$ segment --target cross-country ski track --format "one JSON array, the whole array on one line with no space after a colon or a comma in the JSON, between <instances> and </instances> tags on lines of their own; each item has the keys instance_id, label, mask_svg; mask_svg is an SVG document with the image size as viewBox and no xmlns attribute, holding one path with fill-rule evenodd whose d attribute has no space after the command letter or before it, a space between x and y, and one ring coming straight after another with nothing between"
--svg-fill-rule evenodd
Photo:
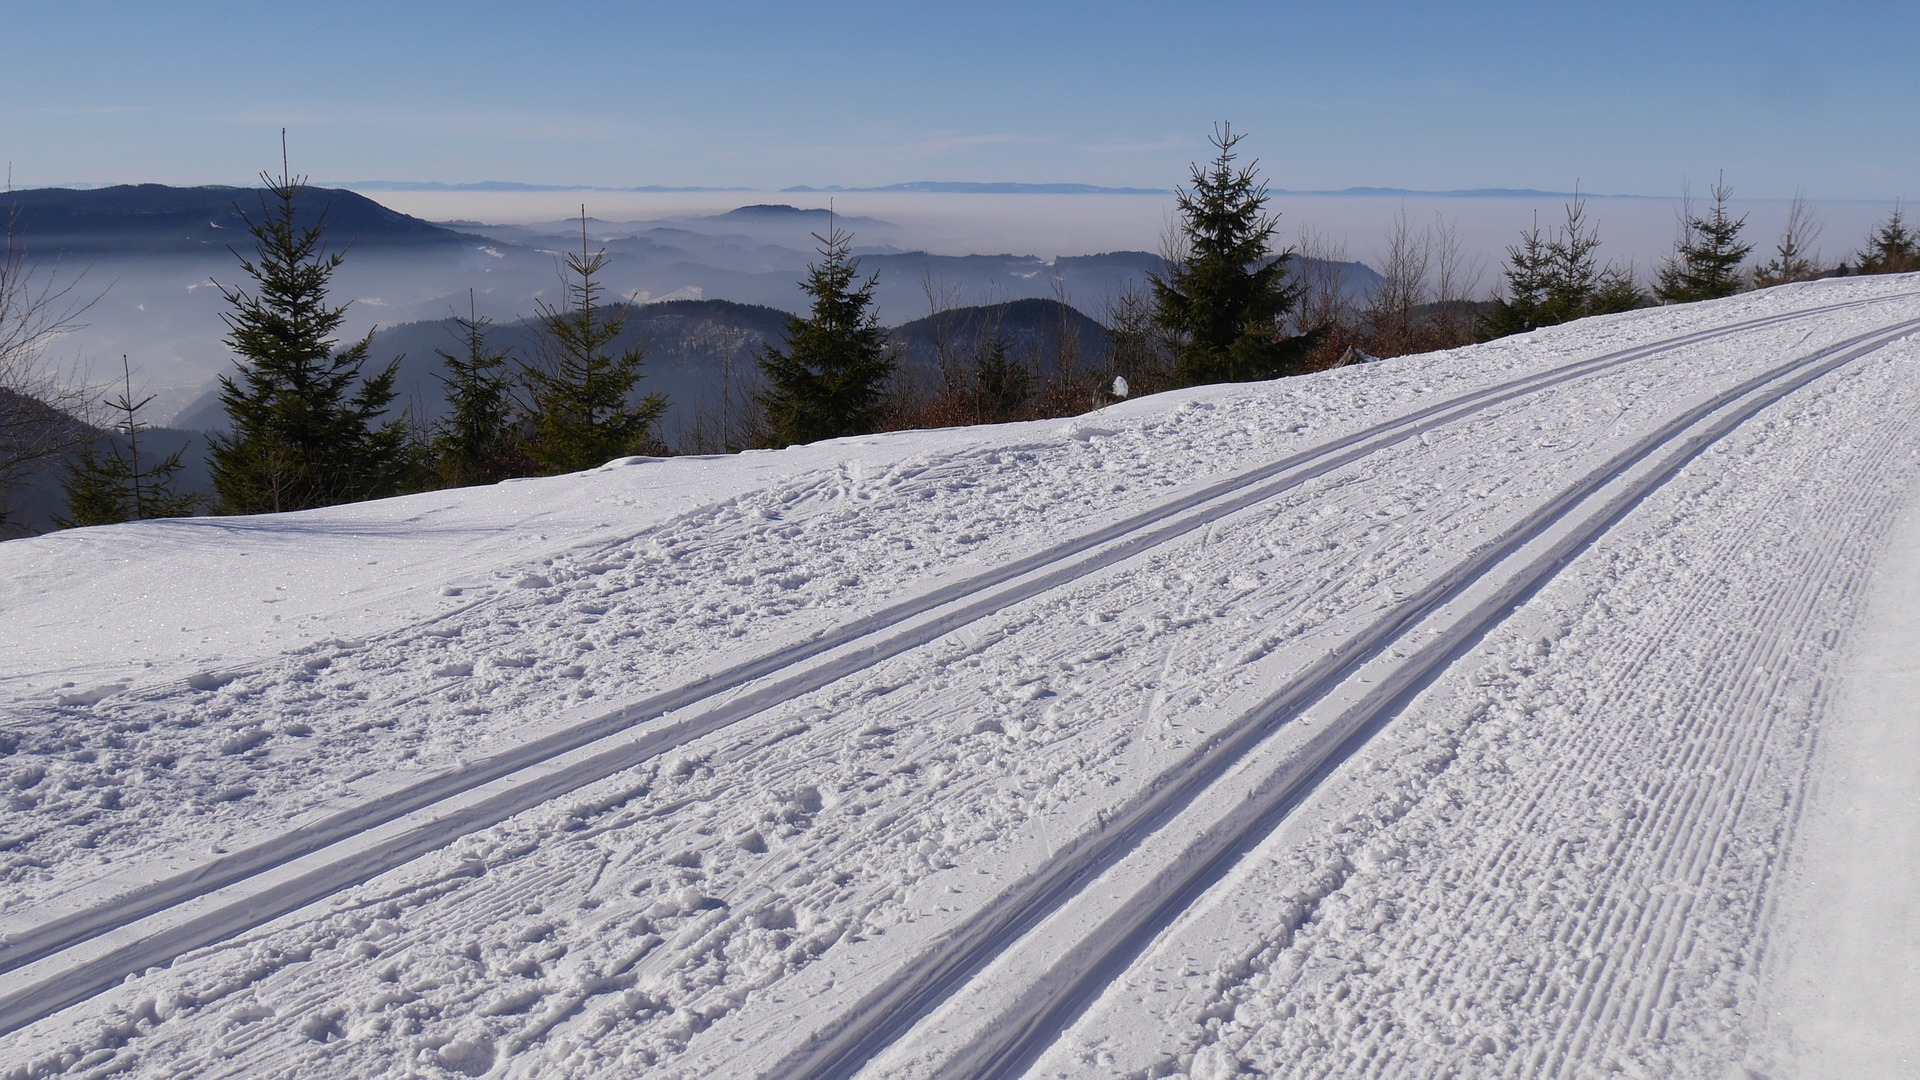
<instances>
[{"instance_id":1,"label":"cross-country ski track","mask_svg":"<svg viewBox=\"0 0 1920 1080\"><path fill-rule=\"evenodd\" d=\"M1808 285L1582 322L1492 344L1284 381L1162 394L1068 421L882 436L720 459L617 462L586 474L272 518L145 523L2 544L8 813L0 856L0 1075L1229 1076L1238 1075L1819 1075L1834 1038L1793 1022L1782 987L1843 977L1806 959L1819 911L1793 868L1829 865L1794 842L1827 785L1826 729L1851 722L1857 640L1899 527L1920 503L1920 282L1896 277ZM114 614L133 580L143 607Z\"/></svg>"}]
</instances>

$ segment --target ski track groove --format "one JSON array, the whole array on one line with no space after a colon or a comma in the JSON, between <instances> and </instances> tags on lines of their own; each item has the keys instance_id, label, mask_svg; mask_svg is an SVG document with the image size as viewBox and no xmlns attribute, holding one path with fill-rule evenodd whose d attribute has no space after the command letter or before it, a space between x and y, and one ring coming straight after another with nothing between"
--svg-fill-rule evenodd
<instances>
[{"instance_id":1,"label":"ski track groove","mask_svg":"<svg viewBox=\"0 0 1920 1080\"><path fill-rule=\"evenodd\" d=\"M1804 631L1817 614L1813 601L1837 574L1848 584L1860 580L1864 563L1837 557L1848 544L1837 532L1824 534L1825 546L1800 555L1782 576L1797 586L1785 595L1786 602L1761 608L1762 622L1745 635L1740 677L1717 686L1699 704L1709 716L1728 716L1708 734L1719 740L1718 750L1696 740L1688 742L1690 761L1725 761L1728 741L1737 738L1744 751L1733 758L1746 764L1734 785L1735 800L1713 819L1710 835L1680 846L1669 842L1660 848L1669 864L1677 858L1686 864L1685 880L1696 890L1678 901L1662 901L1654 933L1640 937L1639 945L1657 949L1661 957L1649 966L1658 973L1653 984L1631 989L1633 1023L1623 1031L1605 1022L1627 1011L1612 992L1623 971L1635 968L1634 958L1603 951L1607 982L1581 987L1581 1002L1587 1006L1579 1042L1547 1063L1537 1051L1529 1068L1510 1063L1501 1076L1557 1074L1571 1061L1596 1060L1591 1038L1596 1027L1615 1049L1639 1037L1665 1037L1664 1018L1654 1020L1680 993L1670 980L1673 957L1686 957L1697 942L1694 922L1687 918L1699 896L1702 863L1712 863L1731 843L1728 831L1753 792L1766 762L1750 748L1768 746L1776 715L1766 705L1791 689L1777 684L1785 651L1805 642ZM1459 916L1464 923L1481 924L1498 917L1497 937L1511 937L1516 909L1502 897L1530 880L1517 837L1539 830L1533 816L1542 809L1537 792L1563 791L1570 762L1604 759L1605 753L1573 753L1573 748L1557 744L1548 751L1549 759L1561 763L1524 799L1509 793L1507 821L1490 814L1491 833L1505 837L1474 877L1482 885ZM1457 986L1487 985L1496 980L1484 962L1498 962L1499 951L1458 958L1459 938L1452 938L1448 948L1425 960L1426 971L1415 981L1412 996L1429 1001L1440 995L1440 972L1453 973ZM1633 882L1613 882L1593 895L1584 918L1562 922L1557 936L1572 940ZM1517 998L1533 1005L1535 1014L1550 1014L1562 991L1538 966ZM1389 1063L1381 1075L1450 1075L1451 1065L1429 1061ZM1855 490L1852 505L1886 508L1897 504L1892 492L1869 485ZM1630 659L1613 667L1595 709L1604 713L1606 701L1619 692L1624 673L1642 669ZM1639 641L1642 659L1664 648L1666 641L1656 633ZM1713 801L1723 794L1695 784L1686 796L1691 802ZM1715 701L1730 696L1742 699L1742 708L1726 714L1710 708ZM1687 622L1693 611L1683 604L1667 625L1668 631ZM1772 890L1762 890L1749 899L1756 912L1772 902ZM1629 725L1608 725L1613 743L1626 743ZM1605 922L1617 928L1627 914L1610 910ZM1586 938L1590 945L1605 941L1605 930L1593 929ZM1665 814L1669 826L1686 820L1685 813ZM1458 1003L1457 993L1443 1001L1443 1013ZM1763 940L1748 953L1757 958L1765 951ZM1797 820L1797 809L1782 827L1790 831ZM1606 1002L1603 1013L1592 1011L1594 1001ZM1662 796L1672 796L1674 784L1663 785ZM1892 441L1885 436L1876 441L1876 449ZM1664 797L1660 805L1671 810L1672 800ZM1813 692L1817 696L1821 679L1816 674ZM1801 568L1819 567L1817 575Z\"/></svg>"},{"instance_id":2,"label":"ski track groove","mask_svg":"<svg viewBox=\"0 0 1920 1080\"><path fill-rule=\"evenodd\" d=\"M1632 910L1621 903L1623 891L1610 881L1607 887L1596 889L1585 917L1573 921L1565 928L1569 941L1586 929L1584 943L1589 949L1607 939ZM1615 954L1600 952L1596 957L1604 957L1609 976L1598 988L1586 987L1582 992L1591 1000L1595 998L1609 1003L1608 1008L1613 1009L1617 1000L1611 992L1614 978L1623 968L1630 969L1635 965ZM1539 1051L1544 1061L1540 1071L1554 1073L1569 1055L1566 1045L1566 1027L1576 1024L1575 1014L1569 1012L1561 1034L1550 1044ZM1657 823L1665 823L1669 834L1683 827L1688 818L1685 806L1676 811L1670 799L1663 798L1655 803ZM1697 742L1687 747L1688 759L1681 761L1682 770L1705 753ZM1706 713L1708 703L1690 701L1679 711L1691 713ZM1591 1029L1597 1023L1602 1023L1608 1018L1605 1014L1598 1016L1582 1016L1577 1019L1589 1021L1578 1025L1584 1029ZM1539 824L1534 821L1524 819L1513 827L1519 831ZM1648 642L1646 653L1656 652L1661 643L1656 639ZM1549 991L1543 1002L1549 1005L1557 1003L1557 995ZM1706 794L1696 785L1691 792L1695 802ZM1615 742L1626 743L1625 730L1621 729ZM1663 795L1670 794L1675 788L1669 783L1661 789ZM1751 641L1743 659L1750 662L1752 647ZM1544 982L1547 972L1537 971L1537 977ZM1637 938L1635 946L1645 946L1645 938ZM1635 1012L1644 1016L1645 1007L1640 1005ZM1570 1052L1574 1056L1580 1055L1580 1048L1576 1047ZM1615 865L1616 877L1625 870ZM1671 845L1662 845L1660 850L1671 851ZM1554 785L1550 782L1543 786L1550 791ZM1563 755L1569 761L1573 759L1573 754ZM1656 920L1656 924L1669 922L1672 920ZM1723 729L1739 725L1722 725ZM1511 846L1518 841L1508 841ZM1719 819L1726 815L1714 815ZM1521 835L1517 830L1513 835ZM1716 757L1711 760L1724 760Z\"/></svg>"},{"instance_id":3,"label":"ski track groove","mask_svg":"<svg viewBox=\"0 0 1920 1080\"><path fill-rule=\"evenodd\" d=\"M1315 462L1338 456L1341 449L1361 444L1369 439L1384 439L1379 445L1367 447L1365 453L1348 457L1344 463L1358 461L1364 465L1366 455L1389 446L1401 444L1427 428L1422 424L1426 417L1441 416L1435 423L1455 423L1479 414L1517 396L1560 385L1617 367L1631 361L1619 359L1624 356L1640 357L1688 344L1734 334L1746 330L1842 309L1884 303L1905 297L1882 297L1769 316L1742 323L1696 332L1666 341L1639 346L1600 357L1565 364L1550 370L1464 394L1400 416L1386 423L1343 437L1329 445L1311 448L1289 457L1283 465L1306 469ZM1098 566L1105 566L1139 554L1141 549L1124 547L1124 542L1142 529L1153 529L1157 534L1169 531L1154 526L1177 521L1192 512L1193 521L1164 539L1157 538L1151 543L1160 544L1179 536L1184 536L1200 526L1199 519L1204 518L1206 526L1204 536L1210 536L1214 526L1222 517L1271 498L1305 480L1297 480L1276 491L1264 491L1256 499L1239 504L1229 511L1210 512L1209 501L1229 499L1237 492L1266 483L1283 469L1251 470L1260 476L1249 481L1248 473L1211 485L1201 493L1206 499L1195 497L1174 501L1171 507L1158 508L1153 514L1137 516L1122 524L1130 526L1124 530L1108 529L1098 530L1101 540L1083 539L1045 552L1026 562L1025 572L1037 573L1049 565L1073 558L1092 550L1102 543L1120 544L1122 553L1110 559L1089 559ZM861 622L882 624L877 632L885 631L900 622L930 610L939 602L930 596L905 601ZM10 956L0 971L14 969L76 943L73 937L56 943L36 956L20 959ZM735 697L748 680L742 679L733 684L705 691L701 696L728 702ZM1641 941L1642 946L1671 954L1685 943L1665 936ZM719 729L715 727L656 748L648 757L664 755L689 743L695 738ZM1392 533L1382 531L1368 540L1366 550L1377 552L1389 548L1397 539ZM498 600L498 596L421 621L422 626L443 621L458 613L478 608ZM855 640L854 634L844 634L831 646L809 642L801 647L817 655ZM797 505L809 498L822 497L827 482L823 480L788 504ZM1673 918L1661 920L1662 933L1669 932L1675 923L1684 924L1684 907L1676 907ZM691 940L687 935L697 936L697 924L683 928L674 944L684 948ZM872 666L871 662L848 670L840 670L835 679L864 673ZM588 781L583 780L562 791L550 793L546 798L559 800ZM1650 1006L1646 1002L1637 1002L1634 1007L1635 1017L1647 1016ZM782 869L770 861L758 872L772 877ZM1663 817L1671 832L1672 822L1686 820L1683 814L1672 812ZM1064 582L1050 581L1046 586L1026 593L1030 597L1057 587ZM741 756L751 755L759 744L741 744L736 751ZM1311 602L1324 592L1324 588L1317 592L1302 593L1302 606ZM1693 785L1692 796L1695 800L1705 798L1704 785ZM1017 574L1008 572L997 576L996 585L1013 579ZM1000 611L1016 601L1010 600L993 605L988 611ZM1741 789L1741 799L1750 788L1753 778L1750 773ZM17 1022L0 1022L0 1032L19 1026ZM1788 639L1775 638L1769 643L1777 651ZM548 1030L566 1019L562 1014L546 1025ZM1088 569L1065 579L1071 582L1093 571ZM657 955L665 956L673 954L682 948L666 948ZM761 705L742 715L755 715L769 706ZM1665 991L1663 985L1653 993L1656 1002ZM633 958L632 964L644 964L644 954ZM1173 658L1170 651L1162 664L1163 671ZM904 820L896 827L902 832L911 826ZM1632 966L1615 960L1614 970ZM1698 864L1702 855L1697 850L1690 862ZM907 614L895 616L895 612L908 608L915 609ZM714 934L718 930L710 925L701 933ZM1722 822L1729 820L1729 815L1722 813L1715 820ZM1644 1031L1644 1022L1636 1021L1636 1032ZM1598 1000L1607 1001L1612 995L1597 994ZM1670 809L1671 802L1663 797L1661 805ZM976 587L977 578L966 584L968 589ZM1662 795L1671 795L1673 788L1669 784ZM956 593L954 587L942 591L943 595ZM1185 609L1193 607L1191 591ZM1566 1053L1563 1041L1555 1053ZM1073 548L1065 555L1057 554L1062 548ZM1010 628L997 636L1004 637L1014 632ZM797 773L803 763L795 760L794 767ZM953 633L956 629L948 626L942 633ZM450 886L459 888L463 883L455 880ZM783 736L775 734L767 741L775 741ZM1810 582L1801 592L1806 593L1812 589ZM254 919L250 925L257 925L265 919ZM238 880L245 875L235 875L227 880ZM975 619L984 617L985 612L972 615ZM329 893L347 886L335 885ZM370 872L358 880L365 880L373 876ZM1749 648L1758 648L1760 643L1754 641ZM207 889L187 897L204 895ZM1169 649L1178 648L1176 642L1169 645ZM165 910L164 905L151 910ZM1445 416L1450 410L1461 410ZM55 1010L45 1009L41 1015ZM1386 435L1397 430L1399 434Z\"/></svg>"},{"instance_id":4,"label":"ski track groove","mask_svg":"<svg viewBox=\"0 0 1920 1080\"><path fill-rule=\"evenodd\" d=\"M1683 808L1677 816L1670 806L1670 799L1666 798L1672 794L1672 783L1660 789L1662 798L1653 803L1655 822L1668 821L1677 817L1682 821L1687 818ZM1697 759L1703 755L1703 749L1693 743L1688 750L1688 757L1682 760L1682 773ZM1619 899L1619 890L1599 890L1594 898L1595 903L1605 903ZM1593 945L1605 938L1604 932L1591 932L1586 939L1586 944ZM1705 711L1702 706L1710 702L1695 700L1688 703L1688 711ZM1751 641L1749 646L1741 658L1742 665L1751 665ZM1623 729L1615 742L1622 745L1626 740ZM1656 640L1649 645L1649 651L1655 651L1660 640ZM1570 932L1578 932L1579 921L1573 926L1569 926ZM1743 638L1751 638L1751 632L1743 632ZM1523 828L1535 822L1523 822L1519 828ZM1574 768L1570 764L1566 773L1574 772ZM1723 728L1731 724L1721 724Z\"/></svg>"},{"instance_id":5,"label":"ski track groove","mask_svg":"<svg viewBox=\"0 0 1920 1080\"><path fill-rule=\"evenodd\" d=\"M1671 1000L1667 980L1685 940L1673 936L1691 931L1691 913L1703 883L1704 867L1724 851L1732 823L1738 819L1760 773L1764 756L1753 749L1769 746L1778 711L1764 707L1778 689L1770 682L1761 684L1759 673L1779 671L1778 655L1786 642L1796 641L1812 611L1809 599L1827 588L1830 575L1840 568L1830 555L1813 563L1824 572L1788 575L1801 584L1786 603L1763 613L1766 623L1740 633L1743 644L1739 664L1719 670L1722 683L1691 704L1690 713L1725 717L1710 734L1715 738L1688 740L1678 767L1682 775L1693 775L1713 762L1741 762L1742 774L1729 784L1691 784L1679 802L1663 801L1657 848L1664 856L1655 869L1660 877L1684 881L1687 890L1681 897L1664 896L1648 931L1635 937L1627 955L1607 951L1607 976L1593 988L1593 998L1606 1004L1599 1014L1568 1015L1550 1050L1550 1072L1561 1071L1570 1060L1591 1060L1590 1042L1595 1032L1617 1031L1620 1042L1647 1034L1655 1007ZM1632 910L1617 888L1603 891L1613 905L1612 926L1616 927ZM1639 967L1657 972L1653 985L1618 986L1623 974ZM1633 1020L1623 1028L1610 1022L1629 1010ZM1594 947L1611 935L1596 932L1587 943ZM1796 621L1781 634L1779 624L1791 617ZM1804 555L1796 562L1804 568L1809 560ZM1733 709L1714 707L1731 701ZM1830 543L1823 555L1839 545Z\"/></svg>"},{"instance_id":6,"label":"ski track groove","mask_svg":"<svg viewBox=\"0 0 1920 1080\"><path fill-rule=\"evenodd\" d=\"M1571 551L1541 564L1539 574L1501 614L1502 618L1534 591L1689 462L1754 415L1821 376L1914 333L1920 320L1910 320L1857 336L1777 366L1722 393L1641 440L1548 505L1553 522L1672 443L1684 443L1693 427L1716 427L1670 465L1663 461L1622 507L1608 503L1594 519L1600 525ZM1166 824L1159 819L1115 829L1113 841L1069 858L1068 868L1049 875L1056 887L1012 901L1001 928L952 935L962 947L944 956L916 958L915 971L946 970L934 984L907 991L907 1002L865 1019L867 1030L825 1048L804 1048L777 1067L774 1075L847 1077L856 1073L955 991L961 981L986 966L1066 900L1065 887L1093 878L1125 854L1114 849ZM1079 974L1045 996L1046 1015L1017 1021L1004 1011L990 1028L997 1043L965 1047L936 1071L942 1077L1016 1075L1030 1065L1092 999L1097 988L1086 981L1112 977L1118 955L1143 950L1152 934L1198 900L1191 882L1226 872L1221 855L1200 859L1184 854L1183 860L1205 863L1149 918L1125 927L1120 944L1107 949L1085 946L1092 959L1077 961ZM1377 716L1355 723L1348 739L1266 804L1273 808L1254 816L1246 831L1263 833L1341 761L1357 751L1380 721ZM1356 651L1352 668L1314 679L1337 685L1369 659L1386 653L1416 619L1391 616L1374 625L1384 628L1376 642ZM1493 545L1493 552L1468 558L1480 567L1457 578L1463 590L1546 530L1544 522ZM1148 788L1175 794L1163 799L1173 815L1197 794L1184 789L1196 771L1180 770L1181 779L1169 783L1164 775ZM1414 690L1388 694L1372 708L1376 714L1393 709ZM1449 648L1428 675L1415 677L1422 686L1457 655ZM1309 707L1307 700L1292 700L1278 710L1292 715ZM1444 594L1420 605L1423 612L1445 604ZM1477 640L1495 623L1488 621L1467 634ZM1244 842L1238 838L1223 848L1237 856ZM1230 736L1215 735L1213 746L1232 741ZM1311 696L1333 691L1329 684Z\"/></svg>"}]
</instances>

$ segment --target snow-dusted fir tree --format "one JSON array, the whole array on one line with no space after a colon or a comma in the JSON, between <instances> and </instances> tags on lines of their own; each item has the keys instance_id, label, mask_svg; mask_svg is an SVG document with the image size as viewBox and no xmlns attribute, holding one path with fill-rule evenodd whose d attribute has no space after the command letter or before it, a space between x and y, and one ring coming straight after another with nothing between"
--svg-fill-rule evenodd
<instances>
[{"instance_id":1,"label":"snow-dusted fir tree","mask_svg":"<svg viewBox=\"0 0 1920 1080\"><path fill-rule=\"evenodd\" d=\"M852 235L834 225L830 215L827 235L814 234L822 260L810 265L807 279L799 285L812 300L809 319L788 318L786 348L764 345L755 356L767 386L759 398L777 443L794 444L869 432L877 429L886 386L898 360L871 308L877 275L858 283L858 260L851 255Z\"/></svg>"},{"instance_id":2,"label":"snow-dusted fir tree","mask_svg":"<svg viewBox=\"0 0 1920 1080\"><path fill-rule=\"evenodd\" d=\"M642 375L643 349L630 348L616 352L610 349L624 327L624 317L602 305L596 276L607 263L606 252L589 250L584 206L581 221L582 251L566 255L562 278L565 297L560 305L537 302L537 313L544 330L542 365L525 369L531 399L529 457L541 473L551 475L595 467L615 458L645 452L654 441L653 424L666 411L666 399L657 391L635 402L631 396Z\"/></svg>"},{"instance_id":3,"label":"snow-dusted fir tree","mask_svg":"<svg viewBox=\"0 0 1920 1080\"><path fill-rule=\"evenodd\" d=\"M210 467L221 508L228 514L289 511L390 495L400 490L409 469L404 423L381 418L393 398L398 359L370 376L363 376L373 332L337 351L335 337L347 305L331 306L327 299L328 283L343 256L324 249L325 210L309 225L297 224L295 206L306 180L290 176L283 161L282 175L261 174L260 217L245 219L255 243L254 258L242 257L242 269L255 282L253 291L219 286L232 310L223 316L228 328L226 342L237 356L239 375L221 375L219 392L233 429L210 438Z\"/></svg>"},{"instance_id":4,"label":"snow-dusted fir tree","mask_svg":"<svg viewBox=\"0 0 1920 1080\"><path fill-rule=\"evenodd\" d=\"M1585 220L1585 204L1576 187L1574 200L1565 206L1567 220L1548 245L1548 268L1546 276L1546 313L1552 322L1559 323L1589 316L1631 310L1641 305L1646 298L1635 283L1631 271L1611 263L1599 264L1596 253L1600 243L1596 229Z\"/></svg>"},{"instance_id":5,"label":"snow-dusted fir tree","mask_svg":"<svg viewBox=\"0 0 1920 1080\"><path fill-rule=\"evenodd\" d=\"M1156 321L1172 342L1175 381L1182 385L1265 379L1296 373L1313 343L1313 334L1287 337L1282 330L1302 291L1287 276L1290 251L1273 252L1271 241L1279 219L1266 211L1267 188L1257 177L1257 163L1234 169L1234 146L1243 139L1224 124L1211 136L1218 155L1207 167L1191 165L1191 188L1177 191L1179 222L1178 251L1170 252L1167 274L1152 278Z\"/></svg>"},{"instance_id":6,"label":"snow-dusted fir tree","mask_svg":"<svg viewBox=\"0 0 1920 1080\"><path fill-rule=\"evenodd\" d=\"M1681 231L1673 253L1660 269L1654 295L1664 303L1681 303L1730 296L1741 290L1740 266L1753 247L1737 240L1747 218L1732 216L1728 206L1732 191L1721 179L1710 190L1714 202L1706 216L1695 215L1690 197L1683 205Z\"/></svg>"}]
</instances>

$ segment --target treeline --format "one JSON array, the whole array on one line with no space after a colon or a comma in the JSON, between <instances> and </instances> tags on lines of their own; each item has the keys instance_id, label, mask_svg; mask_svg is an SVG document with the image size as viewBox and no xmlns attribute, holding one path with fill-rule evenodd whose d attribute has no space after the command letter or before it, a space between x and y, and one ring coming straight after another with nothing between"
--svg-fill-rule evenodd
<instances>
[{"instance_id":1,"label":"treeline","mask_svg":"<svg viewBox=\"0 0 1920 1080\"><path fill-rule=\"evenodd\" d=\"M1565 207L1562 221L1544 230L1537 217L1508 248L1492 297L1478 300L1482 268L1465 256L1457 230L1443 220L1418 228L1401 213L1387 235L1379 269L1382 281L1363 304L1348 304L1335 281L1306 274L1299 323L1320 332L1311 367L1319 367L1466 345L1602 314L1730 296L1746 290L1831 277L1920 271L1920 233L1907 226L1901 206L1874 228L1859 251L1841 260L1827 260L1816 247L1822 226L1817 214L1800 194L1791 202L1784 227L1768 257L1755 259L1753 245L1743 239L1747 219L1730 211L1732 191L1721 179L1710 190L1711 203L1703 209L1684 197L1674 247L1644 283L1632 268L1599 258L1600 238L1578 193ZM1307 231L1297 249L1320 268L1346 259L1345 249Z\"/></svg>"},{"instance_id":2,"label":"treeline","mask_svg":"<svg viewBox=\"0 0 1920 1080\"><path fill-rule=\"evenodd\" d=\"M1490 300L1457 229L1442 220L1420 227L1401 214L1388 232L1377 285L1362 301L1350 300L1341 277L1342 247L1309 231L1284 249L1256 165L1236 166L1237 135L1225 124L1213 133L1214 160L1192 166L1164 251L1165 271L1105 299L1095 347L1070 323L1079 315L1058 296L1061 324L1044 354L992 318L956 310L938 282L926 280L928 364L902 365L903 344L878 325L872 302L877 277L862 276L849 233L831 222L801 288L809 313L788 317L784 341L758 347L751 371L725 373L719 402L686 425L678 450L729 452L884 431L1065 416L1173 387L1275 378L1386 357L1464 345L1595 315L1833 275L1920 271L1920 242L1897 208L1848 262L1825 263L1815 247L1821 223L1798 196L1770 259L1756 263L1722 181L1704 211L1685 199L1676 245L1644 287L1632 269L1599 259L1600 241L1577 194L1559 224L1543 230L1536 219L1509 248ZM248 285L221 288L237 370L219 380L230 431L210 437L211 495L184 495L174 490L181 455L141 461L139 409L130 384L110 403L117 437L106 452L81 451L64 480L70 510L63 527L196 512L253 513L296 510L425 490L579 471L625 455L670 453L657 427L667 401L642 391L644 350L616 347L629 307L605 299L598 278L607 256L589 244L583 208L580 249L561 260L561 298L535 302L539 344L524 358L492 345L488 321L470 309L453 350L441 350L446 414L429 423L394 414L396 361L372 364L373 332L343 346L335 339L346 309L327 300L330 277L344 256L325 247L326 216L298 227L293 205L305 182L265 173L258 215L246 215L255 250L240 263Z\"/></svg>"},{"instance_id":3,"label":"treeline","mask_svg":"<svg viewBox=\"0 0 1920 1080\"><path fill-rule=\"evenodd\" d=\"M441 420L421 425L393 412L398 361L373 363L373 332L343 346L335 339L346 309L327 300L330 277L344 257L325 246L326 215L303 227L293 217L303 178L265 174L258 213L245 215L254 250L240 261L246 284L222 288L227 336L238 367L219 381L230 430L210 437L209 464L214 490L198 508L223 515L291 511L424 490L578 471L626 455L669 452L656 426L667 404L659 394L643 394L644 350L614 348L628 308L606 300L597 281L607 255L591 248L582 216L581 248L561 261L562 300L536 305L541 340L532 357L514 357L490 344L487 319L461 317L458 350L441 352L447 408ZM1199 383L1272 378L1308 370L1318 330L1290 328L1305 288L1290 272L1290 253L1274 251L1275 218L1253 167L1234 167L1236 135L1224 128L1214 139L1219 156L1180 193L1180 251L1150 285L1110 300L1105 348L1084 356L1065 302L1052 356L1037 356L991 321L943 320L933 304L933 369L908 371L873 309L874 276L862 276L849 233L830 223L804 282L809 314L789 317L783 342L762 345L742 392L724 389L719 418L696 418L693 442L713 451L774 447L888 430L1070 415L1139 394ZM128 449L79 455L65 480L70 512L63 525L99 524L178 512L193 502L172 490L179 456L151 463L139 460L140 408L128 384L115 427Z\"/></svg>"},{"instance_id":4,"label":"treeline","mask_svg":"<svg viewBox=\"0 0 1920 1080\"><path fill-rule=\"evenodd\" d=\"M1683 198L1675 244L1644 289L1630 268L1597 261L1598 235L1585 220L1584 202L1577 197L1566 206L1564 223L1543 235L1537 221L1507 253L1503 284L1479 322L1483 337L1490 339L1592 315L1626 311L1654 304L1683 303L1727 297L1743 291L1829 277L1920 271L1920 235L1907 227L1900 205L1870 233L1862 249L1848 260L1827 262L1815 247L1823 225L1803 196L1796 194L1770 257L1754 261L1754 244L1743 239L1747 216L1734 216L1730 208L1732 190L1721 177L1709 190L1711 203L1702 211L1689 194Z\"/></svg>"}]
</instances>

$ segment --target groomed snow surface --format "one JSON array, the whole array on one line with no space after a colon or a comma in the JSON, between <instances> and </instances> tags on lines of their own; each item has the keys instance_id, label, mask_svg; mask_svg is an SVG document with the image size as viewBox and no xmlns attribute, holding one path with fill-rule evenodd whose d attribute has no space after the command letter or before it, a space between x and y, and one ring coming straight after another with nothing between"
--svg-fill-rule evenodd
<instances>
[{"instance_id":1,"label":"groomed snow surface","mask_svg":"<svg viewBox=\"0 0 1920 1080\"><path fill-rule=\"evenodd\" d=\"M1479 346L1282 381L1162 394L1071 420L859 438L725 458L620 461L584 474L273 517L169 521L72 531L0 546L0 1076L1327 1077L1763 1077L1920 1075L1920 795L1920 277L1822 282L1578 323Z\"/></svg>"}]
</instances>

